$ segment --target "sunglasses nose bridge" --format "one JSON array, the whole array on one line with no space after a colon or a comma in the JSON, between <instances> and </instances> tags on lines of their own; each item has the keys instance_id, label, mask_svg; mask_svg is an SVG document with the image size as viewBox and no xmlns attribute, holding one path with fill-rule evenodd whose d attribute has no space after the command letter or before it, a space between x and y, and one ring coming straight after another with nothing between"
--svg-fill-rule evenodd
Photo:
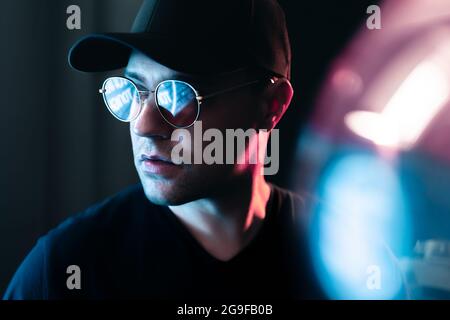
<instances>
[{"instance_id":1,"label":"sunglasses nose bridge","mask_svg":"<svg viewBox=\"0 0 450 320\"><path fill-rule=\"evenodd\" d=\"M156 100L151 97L154 95L154 91L138 91L139 99L139 111L136 117L137 118L143 113L148 105L151 104L150 108L151 107L157 109L158 107L156 103Z\"/></svg>"},{"instance_id":2,"label":"sunglasses nose bridge","mask_svg":"<svg viewBox=\"0 0 450 320\"><path fill-rule=\"evenodd\" d=\"M142 109L146 104L148 104L148 102L150 94L146 92L139 92L139 98L141 106Z\"/></svg>"}]
</instances>

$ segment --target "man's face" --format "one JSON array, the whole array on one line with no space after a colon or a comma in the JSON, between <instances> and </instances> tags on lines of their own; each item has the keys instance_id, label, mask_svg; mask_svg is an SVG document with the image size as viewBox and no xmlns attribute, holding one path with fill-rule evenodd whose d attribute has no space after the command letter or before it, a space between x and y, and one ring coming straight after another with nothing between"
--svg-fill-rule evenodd
<instances>
[{"instance_id":1,"label":"man's face","mask_svg":"<svg viewBox=\"0 0 450 320\"><path fill-rule=\"evenodd\" d=\"M130 129L135 165L146 195L149 200L155 203L163 205L178 205L211 195L217 192L223 192L241 178L250 175L254 167L250 165L242 169L242 165L232 164L199 164L186 164L176 165L157 161L144 161L150 156L154 156L171 159L172 147L180 144L187 149L193 149L193 140L202 141L202 137L197 137L194 132L194 126L187 128L190 134L191 140L184 136L182 141L171 141L172 133L175 129L162 118L155 104L152 93L137 119L130 123ZM200 115L198 120L202 122L203 132L210 128L216 128L225 134L225 129L240 129L258 128L258 110L262 102L258 94L250 87L245 87L240 89L220 95L204 101L201 105ZM189 76L170 69L135 51L131 56L126 70L125 75L147 90L153 90L160 81L171 79L184 79ZM248 82L249 76L241 73L240 75L202 79L192 78L186 81L202 94L206 94ZM203 148L210 143L204 141Z\"/></svg>"}]
</instances>

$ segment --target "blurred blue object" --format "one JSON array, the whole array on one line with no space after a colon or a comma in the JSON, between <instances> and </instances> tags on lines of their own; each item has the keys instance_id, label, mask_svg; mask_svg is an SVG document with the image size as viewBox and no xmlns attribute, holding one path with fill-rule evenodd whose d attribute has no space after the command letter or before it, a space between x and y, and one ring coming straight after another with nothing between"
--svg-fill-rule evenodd
<instances>
[{"instance_id":1,"label":"blurred blue object","mask_svg":"<svg viewBox=\"0 0 450 320\"><path fill-rule=\"evenodd\" d=\"M312 225L311 242L314 259L323 287L332 299L395 299L403 288L403 278L392 249L398 254L404 253L410 241L410 228L407 204L401 185L392 164L381 158L367 153L349 153L338 157L330 164L319 179L318 192L321 202L314 210Z\"/></svg>"}]
</instances>

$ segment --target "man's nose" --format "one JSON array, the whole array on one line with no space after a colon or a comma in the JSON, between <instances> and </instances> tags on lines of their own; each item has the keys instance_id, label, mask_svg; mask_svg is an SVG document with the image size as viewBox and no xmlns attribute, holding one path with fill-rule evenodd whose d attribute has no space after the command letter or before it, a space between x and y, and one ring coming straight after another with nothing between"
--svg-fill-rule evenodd
<instances>
[{"instance_id":1,"label":"man's nose","mask_svg":"<svg viewBox=\"0 0 450 320\"><path fill-rule=\"evenodd\" d=\"M172 132L174 128L168 123L164 120L159 111L153 99L149 98L143 102L142 109L137 119L131 122L132 129L133 133L139 136L146 137L157 137L165 139L170 139Z\"/></svg>"}]
</instances>

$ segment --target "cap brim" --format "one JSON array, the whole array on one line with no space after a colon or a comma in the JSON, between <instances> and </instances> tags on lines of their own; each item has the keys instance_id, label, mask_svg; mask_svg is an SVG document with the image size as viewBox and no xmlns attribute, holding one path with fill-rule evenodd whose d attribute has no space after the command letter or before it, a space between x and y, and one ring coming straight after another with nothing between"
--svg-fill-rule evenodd
<instances>
[{"instance_id":1,"label":"cap brim","mask_svg":"<svg viewBox=\"0 0 450 320\"><path fill-rule=\"evenodd\" d=\"M248 61L243 53L239 52L239 48L228 48L221 44L215 44L208 43L207 47L203 46L201 42L194 39L170 39L160 35L141 33L106 33L104 34L93 34L83 37L73 45L69 52L68 58L70 66L77 70L87 72L98 72L119 69L125 67L133 50L140 51L159 63L175 70L190 73L212 73L228 71L247 65Z\"/></svg>"}]
</instances>

